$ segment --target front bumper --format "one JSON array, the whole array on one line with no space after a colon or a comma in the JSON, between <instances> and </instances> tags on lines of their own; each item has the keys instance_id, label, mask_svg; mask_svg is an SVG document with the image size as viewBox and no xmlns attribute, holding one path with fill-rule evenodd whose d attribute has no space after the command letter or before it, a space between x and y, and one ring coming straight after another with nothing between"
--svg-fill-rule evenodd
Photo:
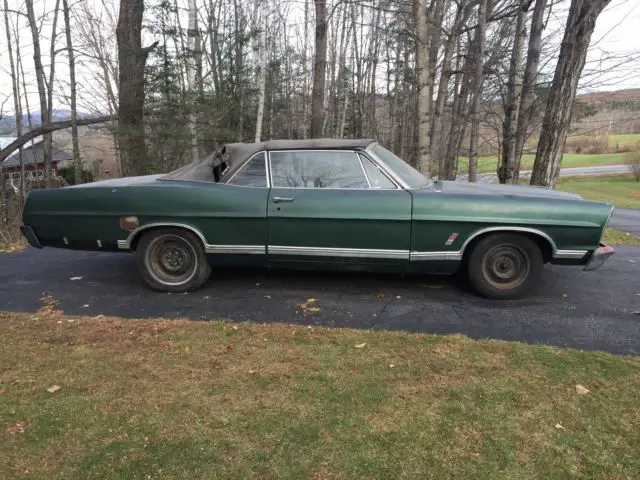
<instances>
[{"instance_id":1,"label":"front bumper","mask_svg":"<svg viewBox=\"0 0 640 480\"><path fill-rule=\"evenodd\" d=\"M20 228L22 234L27 240L30 245L35 248L42 249L43 247L40 242L32 227L24 225L21 225Z\"/></svg>"},{"instance_id":2,"label":"front bumper","mask_svg":"<svg viewBox=\"0 0 640 480\"><path fill-rule=\"evenodd\" d=\"M597 269L601 267L605 261L615 253L615 249L612 247L603 243L600 243L598 248L594 250L586 266L584 267L584 271L592 271Z\"/></svg>"}]
</instances>

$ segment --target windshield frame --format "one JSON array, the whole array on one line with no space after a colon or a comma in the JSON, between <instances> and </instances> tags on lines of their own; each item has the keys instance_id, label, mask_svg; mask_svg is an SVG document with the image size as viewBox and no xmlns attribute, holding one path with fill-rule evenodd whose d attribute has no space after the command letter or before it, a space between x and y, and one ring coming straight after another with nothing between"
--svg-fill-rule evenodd
<instances>
[{"instance_id":1,"label":"windshield frame","mask_svg":"<svg viewBox=\"0 0 640 480\"><path fill-rule=\"evenodd\" d=\"M405 190L415 190L429 187L433 185L433 180L420 172L408 163L380 144L375 142L366 147L366 152L370 155L386 170L392 175L394 180L400 184ZM383 157L380 153L385 154Z\"/></svg>"}]
</instances>

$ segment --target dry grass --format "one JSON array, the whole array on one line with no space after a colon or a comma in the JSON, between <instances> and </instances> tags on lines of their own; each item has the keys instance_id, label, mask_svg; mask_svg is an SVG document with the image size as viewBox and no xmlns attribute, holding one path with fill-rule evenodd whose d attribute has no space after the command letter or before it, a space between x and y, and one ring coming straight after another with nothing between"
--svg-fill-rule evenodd
<instances>
[{"instance_id":1,"label":"dry grass","mask_svg":"<svg viewBox=\"0 0 640 480\"><path fill-rule=\"evenodd\" d=\"M603 241L608 244L613 245L640 245L640 238L630 233L615 229L607 228L603 236Z\"/></svg>"},{"instance_id":2,"label":"dry grass","mask_svg":"<svg viewBox=\"0 0 640 480\"><path fill-rule=\"evenodd\" d=\"M315 328L281 325L252 325L179 321L65 317L58 309L56 299L46 296L37 315L0 313L0 341L11 348L0 348L0 478L254 478L258 479L347 478L564 478L572 476L607 478L636 478L640 469L640 434L635 426L640 422L640 359L495 341L472 341L467 338ZM578 396L575 384L585 385L591 393ZM46 390L55 384L62 388L53 394Z\"/></svg>"}]
</instances>

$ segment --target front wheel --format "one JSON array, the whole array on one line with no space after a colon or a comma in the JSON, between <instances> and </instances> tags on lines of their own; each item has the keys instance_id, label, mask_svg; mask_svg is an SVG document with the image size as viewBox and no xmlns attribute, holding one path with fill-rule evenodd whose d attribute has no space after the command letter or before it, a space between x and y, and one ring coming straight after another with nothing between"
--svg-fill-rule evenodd
<instances>
[{"instance_id":1,"label":"front wheel","mask_svg":"<svg viewBox=\"0 0 640 480\"><path fill-rule=\"evenodd\" d=\"M192 291L201 287L209 278L211 274L211 268L201 241L191 232L181 229L163 228L152 230L144 234L137 245L136 253L138 268L144 280L152 289L159 291L177 293Z\"/></svg>"},{"instance_id":2,"label":"front wheel","mask_svg":"<svg viewBox=\"0 0 640 480\"><path fill-rule=\"evenodd\" d=\"M522 297L531 291L538 281L542 271L543 263L543 256L541 250L535 242L524 235L512 234L495 234L481 239L473 248L468 259L468 274L470 282L476 291L485 297L500 299L512 299Z\"/></svg>"}]
</instances>

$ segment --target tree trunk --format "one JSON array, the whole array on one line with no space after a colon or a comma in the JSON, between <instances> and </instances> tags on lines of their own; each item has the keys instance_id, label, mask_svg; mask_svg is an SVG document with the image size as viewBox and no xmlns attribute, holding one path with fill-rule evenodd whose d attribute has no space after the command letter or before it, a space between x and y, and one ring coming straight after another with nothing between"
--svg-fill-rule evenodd
<instances>
[{"instance_id":1,"label":"tree trunk","mask_svg":"<svg viewBox=\"0 0 640 480\"><path fill-rule=\"evenodd\" d=\"M38 92L40 104L40 113L42 125L46 127L48 117L47 92L45 84L45 75L42 60L40 44L40 37L37 26L35 16L33 0L26 0L27 15L30 28L33 45L33 54ZM48 143L45 137L44 148L44 156L43 160L45 169L44 176L46 186L50 186L51 168L51 151L48 147Z\"/></svg>"},{"instance_id":2,"label":"tree trunk","mask_svg":"<svg viewBox=\"0 0 640 480\"><path fill-rule=\"evenodd\" d=\"M429 19L428 12L425 0L413 0L413 10L416 27L416 65L418 81L417 88L417 101L416 105L417 111L418 130L417 149L417 169L422 173L428 176L431 174L430 135L430 109L431 99L428 97L431 90L431 76L429 70Z\"/></svg>"},{"instance_id":3,"label":"tree trunk","mask_svg":"<svg viewBox=\"0 0 640 480\"><path fill-rule=\"evenodd\" d=\"M327 37L327 11L326 0L314 0L316 16L315 25L315 51L313 67L313 79L310 138L318 138L322 137L324 120L324 94L326 77Z\"/></svg>"},{"instance_id":4,"label":"tree trunk","mask_svg":"<svg viewBox=\"0 0 640 480\"><path fill-rule=\"evenodd\" d=\"M145 66L148 55L152 47L143 48L141 35L144 6L143 0L121 0L116 34L118 49L119 78L118 131L121 164L124 176L150 173L151 167L145 141L144 126L145 78Z\"/></svg>"},{"instance_id":5,"label":"tree trunk","mask_svg":"<svg viewBox=\"0 0 640 480\"><path fill-rule=\"evenodd\" d=\"M472 88L473 100L471 105L470 114L472 122L471 127L470 149L469 160L469 182L477 182L477 152L479 141L480 118L479 105L482 94L483 80L483 69L485 46L487 6L487 0L480 0L478 7L478 23L476 32L475 69Z\"/></svg>"},{"instance_id":6,"label":"tree trunk","mask_svg":"<svg viewBox=\"0 0 640 480\"><path fill-rule=\"evenodd\" d=\"M611 0L572 0L559 56L543 122L530 184L535 185L554 186L559 173L563 150L570 122L578 84L585 62L586 56L590 41L598 16Z\"/></svg>"},{"instance_id":7,"label":"tree trunk","mask_svg":"<svg viewBox=\"0 0 640 480\"><path fill-rule=\"evenodd\" d=\"M14 61L13 52L13 41L10 32L8 0L4 0L4 18L6 31L7 49L9 59L12 90L14 105L16 130L16 134L18 138L22 135L22 112L19 77ZM23 200L26 196L26 182L24 165L24 161L22 153L22 149L20 149L19 155L21 179L20 180L20 193ZM0 180L2 188L2 198L6 198L4 173L0 170ZM20 55L19 48L16 53L18 59Z\"/></svg>"},{"instance_id":8,"label":"tree trunk","mask_svg":"<svg viewBox=\"0 0 640 480\"><path fill-rule=\"evenodd\" d=\"M526 35L526 10L521 0L517 13L514 42L513 44L510 62L510 66L505 103L505 113L503 125L503 133L502 152L500 166L497 173L500 183L504 183L511 182L514 177L515 168L516 146L516 133L520 101L520 96L522 80L521 71L523 49Z\"/></svg>"},{"instance_id":9,"label":"tree trunk","mask_svg":"<svg viewBox=\"0 0 640 480\"><path fill-rule=\"evenodd\" d=\"M257 119L256 120L256 127L255 142L258 143L261 141L264 112L266 89L267 50L266 45L267 38L266 34L267 26L267 17L266 6L262 5L263 11L261 21L260 43L258 51L258 55L260 60L260 68L258 78L259 93Z\"/></svg>"},{"instance_id":10,"label":"tree trunk","mask_svg":"<svg viewBox=\"0 0 640 480\"><path fill-rule=\"evenodd\" d=\"M196 0L189 0L188 5L188 48L187 75L189 106L188 120L190 137L191 161L195 162L200 158L199 147L199 141L197 119L197 111L198 100L200 97L202 81L202 55L200 37L200 33L198 27L198 13Z\"/></svg>"},{"instance_id":11,"label":"tree trunk","mask_svg":"<svg viewBox=\"0 0 640 480\"><path fill-rule=\"evenodd\" d=\"M67 46L69 66L70 84L70 89L72 144L75 184L82 184L82 164L80 156L78 134L76 96L75 61L75 55L72 42L70 20L68 0L63 0L63 8Z\"/></svg>"},{"instance_id":12,"label":"tree trunk","mask_svg":"<svg viewBox=\"0 0 640 480\"><path fill-rule=\"evenodd\" d=\"M544 27L544 14L547 3L547 0L536 0L531 25L526 63L518 117L516 136L515 169L513 177L513 183L517 183L519 178L520 165L527 134L533 115L534 96L540 56L541 54L541 38Z\"/></svg>"}]
</instances>

